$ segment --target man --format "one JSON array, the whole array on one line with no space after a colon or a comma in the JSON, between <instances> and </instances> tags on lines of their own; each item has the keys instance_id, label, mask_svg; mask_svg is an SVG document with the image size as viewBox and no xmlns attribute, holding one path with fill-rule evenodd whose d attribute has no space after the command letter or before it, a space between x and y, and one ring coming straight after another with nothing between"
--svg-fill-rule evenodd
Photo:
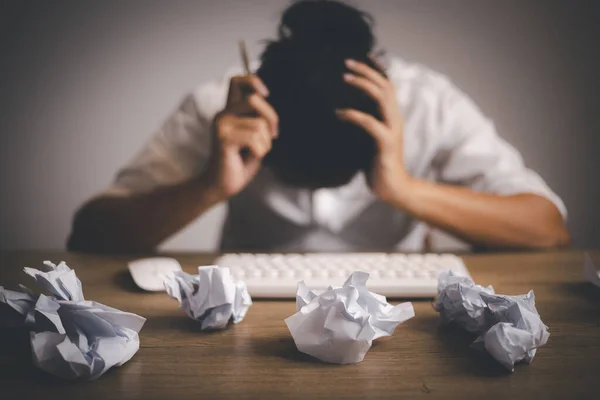
<instances>
[{"instance_id":1,"label":"man","mask_svg":"<svg viewBox=\"0 0 600 400\"><path fill-rule=\"evenodd\" d=\"M70 250L106 252L149 251L216 204L228 200L229 212L222 234L221 250L423 250L427 225L437 227L476 246L506 248L546 248L568 244L565 205L536 173L526 168L518 152L498 136L492 123L482 115L473 102L441 75L393 57L384 69L372 56L374 41L369 17L344 3L329 1L302 1L294 3L282 15L278 40L267 46L256 74L246 75L234 71L222 80L205 85L189 95L133 162L120 172L113 186L84 205L76 214L68 244Z\"/></svg>"}]
</instances>

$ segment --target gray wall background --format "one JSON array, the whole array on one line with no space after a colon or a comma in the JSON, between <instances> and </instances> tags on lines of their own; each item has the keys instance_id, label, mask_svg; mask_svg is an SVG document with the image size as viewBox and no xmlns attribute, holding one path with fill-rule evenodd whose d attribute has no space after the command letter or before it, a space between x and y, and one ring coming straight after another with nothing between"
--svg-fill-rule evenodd
<instances>
[{"instance_id":1,"label":"gray wall background","mask_svg":"<svg viewBox=\"0 0 600 400\"><path fill-rule=\"evenodd\" d=\"M258 55L262 47L260 41L273 36L280 11L288 4L288 0L172 1L13 1L1 0L0 5L0 180L1 187L0 248L63 248L73 212L83 201L109 184L117 169L131 158L187 92L197 84L221 75L224 69L238 62L237 40L244 37L252 55ZM494 119L501 134L521 150L528 165L537 170L564 199L570 212L569 223L576 247L600 247L600 194L597 173L600 169L599 142L599 30L596 26L600 14L594 1L490 1L478 0L426 1L356 0L352 2L373 14L381 47L410 61L417 61L446 74L480 104L485 113ZM225 209L218 206L164 245L170 249L211 249L215 246Z\"/></svg>"}]
</instances>

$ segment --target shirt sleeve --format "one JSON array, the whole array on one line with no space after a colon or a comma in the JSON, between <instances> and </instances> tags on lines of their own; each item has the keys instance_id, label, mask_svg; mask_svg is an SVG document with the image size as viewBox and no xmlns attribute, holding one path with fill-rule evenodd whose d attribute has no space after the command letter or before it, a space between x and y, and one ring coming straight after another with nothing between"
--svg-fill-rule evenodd
<instances>
[{"instance_id":1,"label":"shirt sleeve","mask_svg":"<svg viewBox=\"0 0 600 400\"><path fill-rule=\"evenodd\" d=\"M210 126L210 121L199 112L196 96L192 93L185 96L183 100L141 150L128 164L119 171L112 185L104 193L124 196L151 191L160 186L172 185L189 179L201 171L208 158L211 143Z\"/></svg>"},{"instance_id":2,"label":"shirt sleeve","mask_svg":"<svg viewBox=\"0 0 600 400\"><path fill-rule=\"evenodd\" d=\"M538 173L526 167L520 153L511 145L499 136L492 122L486 118L470 98L449 84L441 97L441 104L439 109L440 127L440 146L436 163L440 181L469 187L476 191L505 195L528 193L539 195L551 201L566 220L567 212L565 205L558 195L552 191Z\"/></svg>"}]
</instances>

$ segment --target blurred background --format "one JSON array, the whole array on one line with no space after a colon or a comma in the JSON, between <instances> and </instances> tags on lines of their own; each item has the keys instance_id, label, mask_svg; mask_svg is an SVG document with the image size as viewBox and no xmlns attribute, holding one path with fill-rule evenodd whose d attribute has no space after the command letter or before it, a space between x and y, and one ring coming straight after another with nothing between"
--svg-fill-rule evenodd
<instances>
[{"instance_id":1,"label":"blurred background","mask_svg":"<svg viewBox=\"0 0 600 400\"><path fill-rule=\"evenodd\" d=\"M263 39L273 38L281 10L289 4L289 0L151 1L65 1L0 0L0 248L64 248L73 213L86 199L108 186L117 170L130 160L185 95L198 84L221 76L227 68L239 63L237 40L245 38L251 55L259 56ZM574 247L582 248L600 247L600 154L600 44L600 1L453 0L449 1L354 0L349 2L373 14L380 47L409 61L421 63L450 77L457 86L470 95L496 124L499 133L521 151L528 166L539 172L566 203ZM164 244L164 249L207 250L215 249L226 208L220 205Z\"/></svg>"}]
</instances>

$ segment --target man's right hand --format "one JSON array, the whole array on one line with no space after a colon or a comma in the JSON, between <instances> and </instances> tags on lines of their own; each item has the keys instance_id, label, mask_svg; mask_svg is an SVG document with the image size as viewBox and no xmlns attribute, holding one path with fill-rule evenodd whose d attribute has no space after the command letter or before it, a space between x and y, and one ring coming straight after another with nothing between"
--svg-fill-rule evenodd
<instances>
[{"instance_id":1,"label":"man's right hand","mask_svg":"<svg viewBox=\"0 0 600 400\"><path fill-rule=\"evenodd\" d=\"M245 76L236 76L231 79L226 107L216 116L213 122L213 150L203 177L214 191L219 201L223 201L236 194L246 187L258 172L263 158L271 150L272 140L278 136L278 117L275 111L265 99L268 94L268 90L262 81L255 74Z\"/></svg>"},{"instance_id":2,"label":"man's right hand","mask_svg":"<svg viewBox=\"0 0 600 400\"><path fill-rule=\"evenodd\" d=\"M69 249L75 251L110 253L121 252L149 252L154 250L159 244L213 206L239 192L251 181L260 168L262 158L270 151L272 139L277 136L278 119L275 112L265 99L268 94L266 87L257 76L250 76L232 78L226 106L214 119L213 128L212 152L205 170L196 178L170 185L164 185L146 193L128 196L100 196L89 201L76 212L68 245Z\"/></svg>"}]
</instances>

